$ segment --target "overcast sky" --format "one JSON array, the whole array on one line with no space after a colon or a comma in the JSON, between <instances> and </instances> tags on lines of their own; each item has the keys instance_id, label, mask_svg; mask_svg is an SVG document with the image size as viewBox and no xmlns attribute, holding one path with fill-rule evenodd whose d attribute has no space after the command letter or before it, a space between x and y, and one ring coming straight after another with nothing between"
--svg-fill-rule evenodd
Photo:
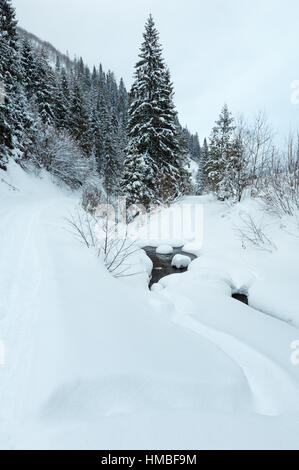
<instances>
[{"instance_id":1,"label":"overcast sky","mask_svg":"<svg viewBox=\"0 0 299 470\"><path fill-rule=\"evenodd\" d=\"M80 55L91 66L102 63L105 70L112 69L118 78L123 77L129 89L146 18L152 12L160 34L166 61L171 71L175 89L175 100L182 124L186 124L193 131L198 131L201 139L209 133L223 103L227 102L234 114L242 113L250 118L259 110L264 110L276 129L283 135L287 134L289 128L299 129L299 105L291 104L292 82L299 79L299 0L294 0L13 0L20 26L50 42L62 52L68 51L71 57Z\"/></svg>"}]
</instances>

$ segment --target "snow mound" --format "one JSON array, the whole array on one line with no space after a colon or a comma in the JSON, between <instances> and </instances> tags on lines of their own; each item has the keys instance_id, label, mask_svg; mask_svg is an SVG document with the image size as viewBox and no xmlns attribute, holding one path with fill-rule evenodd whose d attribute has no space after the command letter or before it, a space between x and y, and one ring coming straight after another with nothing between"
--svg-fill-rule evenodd
<instances>
[{"instance_id":1,"label":"snow mound","mask_svg":"<svg viewBox=\"0 0 299 470\"><path fill-rule=\"evenodd\" d=\"M173 260L172 261L172 266L178 269L187 268L191 263L191 258L187 256L177 254L179 255L174 256Z\"/></svg>"},{"instance_id":2,"label":"snow mound","mask_svg":"<svg viewBox=\"0 0 299 470\"><path fill-rule=\"evenodd\" d=\"M156 253L158 254L162 254L165 255L172 254L173 252L173 248L169 245L161 245L156 249Z\"/></svg>"},{"instance_id":3,"label":"snow mound","mask_svg":"<svg viewBox=\"0 0 299 470\"><path fill-rule=\"evenodd\" d=\"M157 292L163 290L163 286L161 284L157 283L156 283L152 285L151 290L153 292Z\"/></svg>"}]
</instances>

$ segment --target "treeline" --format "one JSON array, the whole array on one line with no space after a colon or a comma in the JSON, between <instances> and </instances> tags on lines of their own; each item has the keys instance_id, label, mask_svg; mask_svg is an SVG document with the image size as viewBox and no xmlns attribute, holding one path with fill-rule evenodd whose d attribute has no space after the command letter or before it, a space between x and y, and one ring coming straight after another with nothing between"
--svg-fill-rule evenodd
<instances>
[{"instance_id":1,"label":"treeline","mask_svg":"<svg viewBox=\"0 0 299 470\"><path fill-rule=\"evenodd\" d=\"M265 201L268 210L279 216L286 215L294 215L299 209L299 134L290 133L285 145L278 147L274 138L274 133L263 113L258 113L252 122L247 122L243 118L235 119L225 104L212 131L209 139L203 142L196 181L196 194L201 195L207 193L214 193L219 200L230 200L234 202L240 202L243 196L258 197Z\"/></svg>"},{"instance_id":2,"label":"treeline","mask_svg":"<svg viewBox=\"0 0 299 470\"><path fill-rule=\"evenodd\" d=\"M0 90L0 168L5 170L11 157L26 169L45 169L73 189L83 187L83 199L85 208L95 207L102 197L125 195L129 204L141 204L146 207L152 204L168 204L184 194L204 194L212 192L221 200L240 201L245 194L263 197L269 207L275 206L284 213L294 213L299 207L299 136L291 136L284 150L276 147L271 129L263 115L259 114L252 124L233 117L225 104L209 138L203 140L200 147L198 135L193 135L180 125L174 103L174 93L169 70L164 60L158 32L151 15L146 23L132 88L129 94L123 81L117 82L112 72L104 73L102 66L91 70L81 59L72 61L50 47L51 63L47 55L48 45L22 30L18 30L14 9L9 0L0 0L0 81L3 85ZM191 180L188 165L188 155L199 164L195 187Z\"/></svg>"}]
</instances>

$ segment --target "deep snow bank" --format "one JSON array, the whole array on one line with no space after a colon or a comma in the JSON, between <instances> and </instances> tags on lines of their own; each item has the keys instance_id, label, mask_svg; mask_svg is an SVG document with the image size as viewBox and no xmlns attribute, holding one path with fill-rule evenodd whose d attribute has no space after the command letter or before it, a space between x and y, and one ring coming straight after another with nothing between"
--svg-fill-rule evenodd
<instances>
[{"instance_id":1,"label":"deep snow bank","mask_svg":"<svg viewBox=\"0 0 299 470\"><path fill-rule=\"evenodd\" d=\"M44 447L63 446L59 429L66 425L71 426L74 442L82 442L80 446L89 447L94 440L94 424L111 415L111 427L117 416L126 427L135 413L155 413L159 410L174 411L188 409L192 410L232 412L251 408L251 397L242 369L211 343L174 324L167 315L173 308L171 302L155 301L148 292L112 278L91 251L83 248L66 229L65 218L77 204L76 196L54 186L47 176L38 179L26 174L18 167L12 166L4 178L18 189L14 191L6 184L0 186L1 254L0 289L1 306L0 321L0 337L6 346L6 363L0 367L1 379L0 406L2 446L33 447L39 443ZM90 423L89 435L82 441L78 423ZM51 440L46 430L50 424L52 429ZM96 444L101 447L101 433ZM66 446L71 444L66 438Z\"/></svg>"},{"instance_id":2,"label":"deep snow bank","mask_svg":"<svg viewBox=\"0 0 299 470\"><path fill-rule=\"evenodd\" d=\"M5 343L6 361L0 368L0 446L5 448L211 448L293 448L299 445L294 437L298 418L298 371L289 360L290 341L296 340L297 330L292 326L242 305L229 297L234 289L248 288L252 303L261 294L253 291L261 282L273 282L267 274L278 262L293 283L296 279L295 260L284 241L287 236L275 224L272 235L279 249L273 254L243 248L232 227L232 217L238 221L238 208L232 209L206 198L192 199L204 204L204 239L204 243L199 251L197 240L188 239L188 249L192 249L201 257L190 264L188 273L174 275L161 281L159 290L151 293L146 288L145 277L136 276L122 281L113 279L92 252L82 247L66 229L65 219L78 204L78 197L54 186L46 174L39 179L25 173L13 164L7 173L1 175L7 182L0 184L0 339ZM150 266L143 254L137 262L146 274ZM270 307L268 295L261 295L265 310ZM294 311L288 302L289 313L295 321Z\"/></svg>"}]
</instances>

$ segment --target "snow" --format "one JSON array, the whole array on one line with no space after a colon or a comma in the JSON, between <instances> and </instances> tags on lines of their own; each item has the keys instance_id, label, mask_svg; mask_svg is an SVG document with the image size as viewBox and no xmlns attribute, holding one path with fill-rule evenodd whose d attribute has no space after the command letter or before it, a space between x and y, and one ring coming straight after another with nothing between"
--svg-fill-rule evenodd
<instances>
[{"instance_id":1,"label":"snow","mask_svg":"<svg viewBox=\"0 0 299 470\"><path fill-rule=\"evenodd\" d=\"M298 449L299 393L299 367L291 362L292 346L299 338L295 288L298 283L299 239L290 234L292 221L285 219L283 230L279 221L267 216L265 222L267 232L277 247L272 253L250 247L244 248L234 226L240 222L240 211L247 211L256 216L261 215L259 204L253 201L243 201L240 206L231 207L208 198L190 198L190 202L203 205L204 223L192 240L187 233L182 245L200 257L189 265L188 271L163 278L150 292L147 286L152 264L143 250L138 250L130 261L132 271L139 274L122 280L114 279L91 250L83 247L67 230L65 219L78 205L79 195L57 187L45 173L39 178L25 173L12 163L7 173L0 172L6 183L0 183L0 342L5 348L5 364L0 366L0 448L7 449L231 449ZM241 289L249 294L249 307L231 298L231 293ZM167 208L159 217L167 217Z\"/></svg>"},{"instance_id":2,"label":"snow","mask_svg":"<svg viewBox=\"0 0 299 470\"><path fill-rule=\"evenodd\" d=\"M166 255L174 253L173 252L173 247L169 245L161 245L157 247L156 252L158 254Z\"/></svg>"},{"instance_id":3,"label":"snow","mask_svg":"<svg viewBox=\"0 0 299 470\"><path fill-rule=\"evenodd\" d=\"M187 256L181 255L176 255L172 260L172 266L176 267L177 269L186 268L190 265L191 261L191 258Z\"/></svg>"},{"instance_id":4,"label":"snow","mask_svg":"<svg viewBox=\"0 0 299 470\"><path fill-rule=\"evenodd\" d=\"M151 291L153 292L157 292L163 290L163 286L159 283L156 283L151 286Z\"/></svg>"},{"instance_id":5,"label":"snow","mask_svg":"<svg viewBox=\"0 0 299 470\"><path fill-rule=\"evenodd\" d=\"M195 184L196 180L197 173L199 168L199 164L192 159L193 158L188 157L187 162L187 169L191 175L192 182Z\"/></svg>"},{"instance_id":6,"label":"snow","mask_svg":"<svg viewBox=\"0 0 299 470\"><path fill-rule=\"evenodd\" d=\"M197 252L201 248L203 239L203 204L201 200L199 204L197 198L186 198L165 209L157 209L148 214L137 217L129 226L128 230L130 237L137 240L137 243L142 247L150 246L153 247L159 247L162 245L167 245L174 248L180 248L185 245L184 250L193 253L194 246Z\"/></svg>"}]
</instances>

